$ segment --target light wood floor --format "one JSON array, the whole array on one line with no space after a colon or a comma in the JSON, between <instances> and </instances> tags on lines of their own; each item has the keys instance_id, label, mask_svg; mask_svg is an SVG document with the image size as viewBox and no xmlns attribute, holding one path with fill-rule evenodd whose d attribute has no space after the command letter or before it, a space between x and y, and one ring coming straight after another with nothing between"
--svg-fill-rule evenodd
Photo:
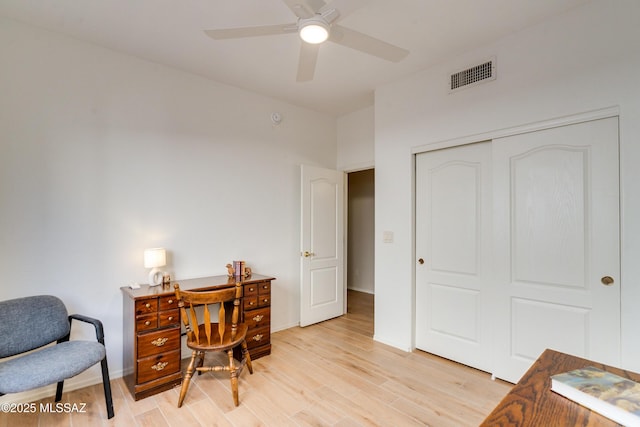
<instances>
[{"instance_id":1,"label":"light wood floor","mask_svg":"<svg viewBox=\"0 0 640 427\"><path fill-rule=\"evenodd\" d=\"M0 427L29 426L148 426L152 427L171 426L181 427L196 426L341 426L477 426L510 389L511 384L490 380L490 375L420 351L407 353L373 341L373 299L371 295L349 291L347 315L309 327L290 329L272 334L272 355L254 361L254 375L244 371L240 379L240 406L234 408L228 379L222 374L209 373L194 377L182 408L177 408L178 388L136 402L132 399L121 378L112 381L115 417L107 421L101 384L64 394L63 401L71 403L87 403L87 413L63 414L40 413L30 414L0 414ZM52 397L36 403L54 402Z\"/></svg>"}]
</instances>

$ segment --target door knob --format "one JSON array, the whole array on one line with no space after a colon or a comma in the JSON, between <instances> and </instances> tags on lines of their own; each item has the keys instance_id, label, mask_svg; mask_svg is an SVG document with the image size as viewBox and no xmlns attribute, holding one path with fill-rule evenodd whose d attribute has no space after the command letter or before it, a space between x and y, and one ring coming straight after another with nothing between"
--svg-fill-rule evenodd
<instances>
[{"instance_id":1,"label":"door knob","mask_svg":"<svg viewBox=\"0 0 640 427\"><path fill-rule=\"evenodd\" d=\"M614 279L610 276L605 276L601 278L601 280L602 284L606 286L610 286L614 283Z\"/></svg>"},{"instance_id":2,"label":"door knob","mask_svg":"<svg viewBox=\"0 0 640 427\"><path fill-rule=\"evenodd\" d=\"M304 251L303 254L304 257L310 257L314 255L314 254L308 251Z\"/></svg>"},{"instance_id":3,"label":"door knob","mask_svg":"<svg viewBox=\"0 0 640 427\"><path fill-rule=\"evenodd\" d=\"M424 260L423 258L419 258L418 261L418 263L422 265L423 263L424 265Z\"/></svg>"}]
</instances>

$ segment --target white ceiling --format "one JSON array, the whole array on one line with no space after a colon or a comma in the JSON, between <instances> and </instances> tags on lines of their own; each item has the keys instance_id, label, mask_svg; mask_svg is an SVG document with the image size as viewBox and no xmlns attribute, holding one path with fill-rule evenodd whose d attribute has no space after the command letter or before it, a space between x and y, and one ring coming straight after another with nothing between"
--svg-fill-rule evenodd
<instances>
[{"instance_id":1,"label":"white ceiling","mask_svg":"<svg viewBox=\"0 0 640 427\"><path fill-rule=\"evenodd\" d=\"M400 62L393 63L332 43L321 45L314 81L297 84L296 77L300 40L296 34L289 34L229 40L212 40L202 30L209 29L291 23L297 19L281 0L0 0L0 15L193 73L224 83L253 91L298 105L333 115L340 115L372 104L374 87L413 73L441 61L537 23L588 1L580 0L338 0L347 8L355 9L339 19L340 25L356 30L409 50L410 54Z\"/></svg>"}]
</instances>

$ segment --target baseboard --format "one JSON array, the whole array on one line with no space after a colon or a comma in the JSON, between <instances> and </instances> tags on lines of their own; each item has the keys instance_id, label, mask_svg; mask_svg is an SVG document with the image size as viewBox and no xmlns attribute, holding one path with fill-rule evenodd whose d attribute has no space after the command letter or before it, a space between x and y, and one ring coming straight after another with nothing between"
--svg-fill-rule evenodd
<instances>
[{"instance_id":1,"label":"baseboard","mask_svg":"<svg viewBox=\"0 0 640 427\"><path fill-rule=\"evenodd\" d=\"M353 287L355 288L348 288L348 290L350 290L365 293L372 295L376 294L372 290L368 289Z\"/></svg>"},{"instance_id":2,"label":"baseboard","mask_svg":"<svg viewBox=\"0 0 640 427\"><path fill-rule=\"evenodd\" d=\"M46 398L55 396L56 390L56 384L52 384L47 386L19 393L9 394L0 397L0 403L25 403L37 401ZM97 384L102 384L102 377L100 373L96 375L80 375L71 379L65 380L63 391L64 393ZM113 380L123 376L123 371L121 370L114 372L110 372L110 379Z\"/></svg>"},{"instance_id":3,"label":"baseboard","mask_svg":"<svg viewBox=\"0 0 640 427\"><path fill-rule=\"evenodd\" d=\"M374 334L373 340L380 343L393 347L406 352L411 352L412 350L411 348L401 344L385 340L381 340L380 338L375 335Z\"/></svg>"},{"instance_id":4,"label":"baseboard","mask_svg":"<svg viewBox=\"0 0 640 427\"><path fill-rule=\"evenodd\" d=\"M281 331L299 326L299 322L298 322L287 325L275 326L274 325L271 331L271 333L275 333L276 332Z\"/></svg>"}]
</instances>

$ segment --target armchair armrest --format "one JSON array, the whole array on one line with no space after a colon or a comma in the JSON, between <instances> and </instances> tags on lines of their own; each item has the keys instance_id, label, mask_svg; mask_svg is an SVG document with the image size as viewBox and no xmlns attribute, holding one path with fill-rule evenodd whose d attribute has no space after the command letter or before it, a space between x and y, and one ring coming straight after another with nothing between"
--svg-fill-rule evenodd
<instances>
[{"instance_id":1,"label":"armchair armrest","mask_svg":"<svg viewBox=\"0 0 640 427\"><path fill-rule=\"evenodd\" d=\"M73 314L68 316L70 325L73 319L77 320L94 325L96 331L96 335L97 341L104 345L104 336L103 325L101 321L97 319L87 316L79 314Z\"/></svg>"}]
</instances>

